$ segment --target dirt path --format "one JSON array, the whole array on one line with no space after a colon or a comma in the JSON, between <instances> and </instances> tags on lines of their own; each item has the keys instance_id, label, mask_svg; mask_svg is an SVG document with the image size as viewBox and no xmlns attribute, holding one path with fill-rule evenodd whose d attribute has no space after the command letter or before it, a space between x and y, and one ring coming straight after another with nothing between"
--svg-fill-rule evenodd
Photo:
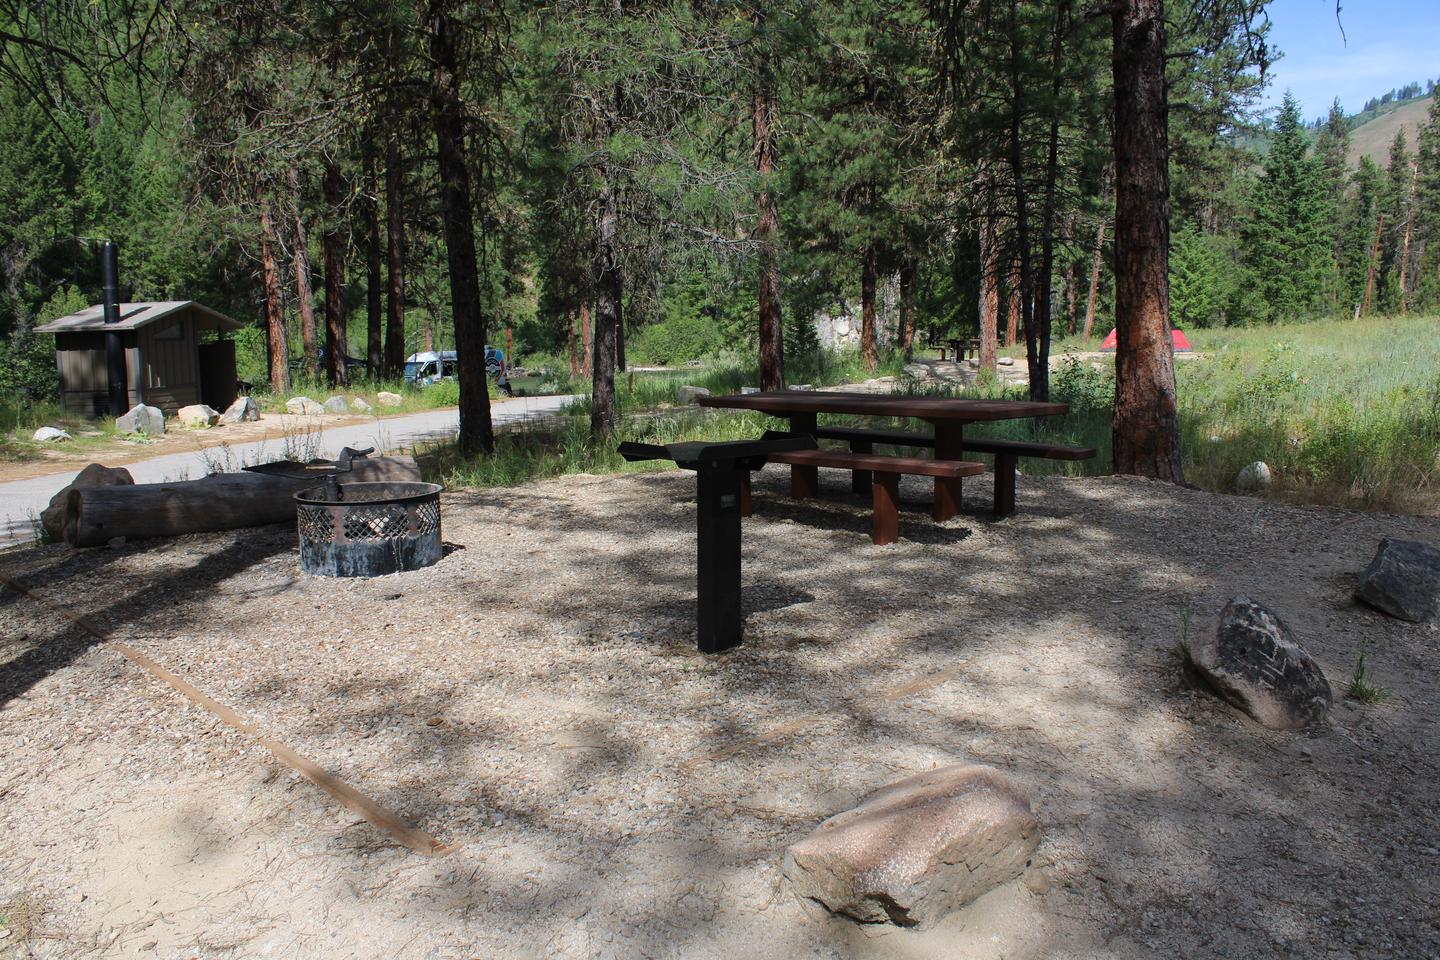
<instances>
[{"instance_id":1,"label":"dirt path","mask_svg":"<svg viewBox=\"0 0 1440 960\"><path fill-rule=\"evenodd\" d=\"M1302 508L1119 479L1025 478L1017 517L999 523L968 513L938 528L925 519L925 486L906 482L902 543L871 547L865 510L848 500L798 504L781 498L785 477L772 467L757 485L757 516L745 526L747 644L725 657L693 653L693 474L582 477L445 498L445 538L456 547L432 569L362 582L299 576L292 530L278 528L75 553L55 545L0 555L0 570L83 614L458 851L437 859L404 851L248 741L44 607L0 588L0 915L16 956L818 958L1433 957L1440 954L1440 696L1434 628L1397 623L1352 603L1348 591L1382 534L1440 541L1440 521ZM779 880L783 847L884 782L962 759L1001 766L1032 791L1045 834L1033 871L926 933L852 925L792 899ZM1341 691L1360 650L1394 698L1374 707L1338 700L1330 724L1307 735L1266 732L1184 681L1172 650L1239 591L1279 610ZM966 482L967 505L988 503L988 483Z\"/></svg>"}]
</instances>

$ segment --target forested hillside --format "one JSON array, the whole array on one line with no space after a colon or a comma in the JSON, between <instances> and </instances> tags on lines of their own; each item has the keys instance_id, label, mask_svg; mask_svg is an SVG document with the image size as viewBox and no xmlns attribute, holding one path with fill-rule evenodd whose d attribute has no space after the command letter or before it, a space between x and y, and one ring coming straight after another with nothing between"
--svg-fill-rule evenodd
<instances>
[{"instance_id":1,"label":"forested hillside","mask_svg":"<svg viewBox=\"0 0 1440 960\"><path fill-rule=\"evenodd\" d=\"M1027 341L1041 391L1051 337L1107 333L1114 321L1115 168L1116 22L1067 0L926 4L458 3L328 5L276 0L105 0L83 5L6 1L0 77L0 329L5 345L0 390L43 395L55 387L50 341L28 334L35 322L99 299L95 247L105 237L119 243L126 299L195 298L252 324L240 341L247 372L285 389L292 357L318 374L322 347L364 358L372 375L393 375L410 351L490 340L585 371L595 362L682 361L722 350L757 352L765 385L783 383L785 356L816 349L816 314L855 314L868 361L884 346L876 315L896 302L895 344L903 350L927 331L997 329L1000 341ZM1383 162L1345 163L1358 142L1337 111L1309 145L1298 104L1286 99L1264 156L1241 146L1254 117L1265 34L1258 2L1172 4L1168 12L1168 207L1170 318L1184 326L1230 325L1430 308L1440 304L1440 125L1433 99L1419 136L1388 144Z\"/></svg>"}]
</instances>

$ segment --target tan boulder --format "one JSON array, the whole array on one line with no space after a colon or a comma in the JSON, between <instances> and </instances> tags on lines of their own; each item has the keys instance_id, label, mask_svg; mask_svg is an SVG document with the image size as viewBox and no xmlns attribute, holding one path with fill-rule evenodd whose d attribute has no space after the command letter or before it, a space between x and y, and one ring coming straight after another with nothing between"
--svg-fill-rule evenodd
<instances>
[{"instance_id":1,"label":"tan boulder","mask_svg":"<svg viewBox=\"0 0 1440 960\"><path fill-rule=\"evenodd\" d=\"M785 855L784 874L793 892L858 920L927 927L990 890L1021 875L1039 842L1039 827L1025 792L1000 772L987 766L960 764L922 773L886 786L854 808L826 820L811 835L789 847Z\"/></svg>"},{"instance_id":2,"label":"tan boulder","mask_svg":"<svg viewBox=\"0 0 1440 960\"><path fill-rule=\"evenodd\" d=\"M92 463L83 468L74 480L54 496L41 514L41 525L47 539L58 542L64 539L65 513L66 505L70 491L74 489L115 485L134 485L133 476L123 467L109 468L97 463Z\"/></svg>"}]
</instances>

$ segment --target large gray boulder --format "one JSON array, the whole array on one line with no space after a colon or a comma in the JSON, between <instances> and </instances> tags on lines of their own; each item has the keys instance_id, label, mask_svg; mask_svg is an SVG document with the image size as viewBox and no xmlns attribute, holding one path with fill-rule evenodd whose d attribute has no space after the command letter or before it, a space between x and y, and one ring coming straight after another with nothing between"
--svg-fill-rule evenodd
<instances>
[{"instance_id":1,"label":"large gray boulder","mask_svg":"<svg viewBox=\"0 0 1440 960\"><path fill-rule=\"evenodd\" d=\"M248 396L237 397L220 417L220 423L234 423L258 421L261 417L258 405L254 399Z\"/></svg>"},{"instance_id":2,"label":"large gray boulder","mask_svg":"<svg viewBox=\"0 0 1440 960\"><path fill-rule=\"evenodd\" d=\"M676 400L678 404L696 404L699 398L710 396L710 389L691 385L682 385L676 389Z\"/></svg>"},{"instance_id":3,"label":"large gray boulder","mask_svg":"<svg viewBox=\"0 0 1440 960\"><path fill-rule=\"evenodd\" d=\"M83 468L73 481L52 497L47 507L41 514L41 526L48 539L57 542L63 539L64 524L66 518L65 507L70 491L78 488L114 485L134 485L133 476L123 467L109 468L97 463L92 463Z\"/></svg>"},{"instance_id":4,"label":"large gray boulder","mask_svg":"<svg viewBox=\"0 0 1440 960\"><path fill-rule=\"evenodd\" d=\"M1354 595L1359 600L1389 615L1412 622L1432 622L1440 619L1440 549L1419 541L1383 538L1375 556L1362 574Z\"/></svg>"},{"instance_id":5,"label":"large gray boulder","mask_svg":"<svg viewBox=\"0 0 1440 960\"><path fill-rule=\"evenodd\" d=\"M46 426L42 426L35 431L31 439L38 442L61 442L73 440L73 437L67 432L62 429Z\"/></svg>"},{"instance_id":6,"label":"large gray boulder","mask_svg":"<svg viewBox=\"0 0 1440 960\"><path fill-rule=\"evenodd\" d=\"M308 397L302 396L289 399L286 404L286 411L293 415L300 415L311 416L323 414L325 410L321 404Z\"/></svg>"},{"instance_id":7,"label":"large gray boulder","mask_svg":"<svg viewBox=\"0 0 1440 960\"><path fill-rule=\"evenodd\" d=\"M986 766L962 764L928 771L886 786L854 808L824 821L812 834L791 846L785 854L784 874L793 892L860 921L927 927L995 887L1020 876L1039 842L1039 827L1026 794L999 771Z\"/></svg>"},{"instance_id":8,"label":"large gray boulder","mask_svg":"<svg viewBox=\"0 0 1440 960\"><path fill-rule=\"evenodd\" d=\"M1237 595L1221 610L1214 631L1201 636L1190 650L1194 667L1213 690L1265 726L1274 729L1299 729L1324 719L1333 703L1332 689L1318 664L1295 640L1288 626L1274 613L1246 596Z\"/></svg>"},{"instance_id":9,"label":"large gray boulder","mask_svg":"<svg viewBox=\"0 0 1440 960\"><path fill-rule=\"evenodd\" d=\"M206 404L195 404L180 408L177 412L176 417L183 425L190 427L207 427L212 426L220 422L221 414Z\"/></svg>"},{"instance_id":10,"label":"large gray boulder","mask_svg":"<svg viewBox=\"0 0 1440 960\"><path fill-rule=\"evenodd\" d=\"M367 413L373 409L370 404L360 397L356 396L350 402L350 407L354 412Z\"/></svg>"},{"instance_id":11,"label":"large gray boulder","mask_svg":"<svg viewBox=\"0 0 1440 960\"><path fill-rule=\"evenodd\" d=\"M349 405L343 396L336 395L330 397L324 402L323 406L326 412L341 414L349 412Z\"/></svg>"},{"instance_id":12,"label":"large gray boulder","mask_svg":"<svg viewBox=\"0 0 1440 960\"><path fill-rule=\"evenodd\" d=\"M382 391L377 394L377 401L381 406L390 407L399 407L403 402L403 398L401 395L387 391Z\"/></svg>"},{"instance_id":13,"label":"large gray boulder","mask_svg":"<svg viewBox=\"0 0 1440 960\"><path fill-rule=\"evenodd\" d=\"M123 433L142 434L153 436L162 435L165 431L165 416L159 408L138 403L125 414L116 418L115 424L117 430Z\"/></svg>"}]
</instances>

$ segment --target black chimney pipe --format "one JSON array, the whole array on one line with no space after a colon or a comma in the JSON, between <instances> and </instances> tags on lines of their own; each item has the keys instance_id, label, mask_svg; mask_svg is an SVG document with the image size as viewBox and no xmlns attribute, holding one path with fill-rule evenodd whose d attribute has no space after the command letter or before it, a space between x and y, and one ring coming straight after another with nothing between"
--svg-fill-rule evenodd
<instances>
[{"instance_id":1,"label":"black chimney pipe","mask_svg":"<svg viewBox=\"0 0 1440 960\"><path fill-rule=\"evenodd\" d=\"M112 416L120 416L128 412L128 393L126 379L125 353L120 332L109 329L106 334L106 349L109 391L109 405ZM118 257L115 245L108 240L103 243L101 250L101 266L103 301L103 319L106 326L120 323L118 276Z\"/></svg>"}]
</instances>

